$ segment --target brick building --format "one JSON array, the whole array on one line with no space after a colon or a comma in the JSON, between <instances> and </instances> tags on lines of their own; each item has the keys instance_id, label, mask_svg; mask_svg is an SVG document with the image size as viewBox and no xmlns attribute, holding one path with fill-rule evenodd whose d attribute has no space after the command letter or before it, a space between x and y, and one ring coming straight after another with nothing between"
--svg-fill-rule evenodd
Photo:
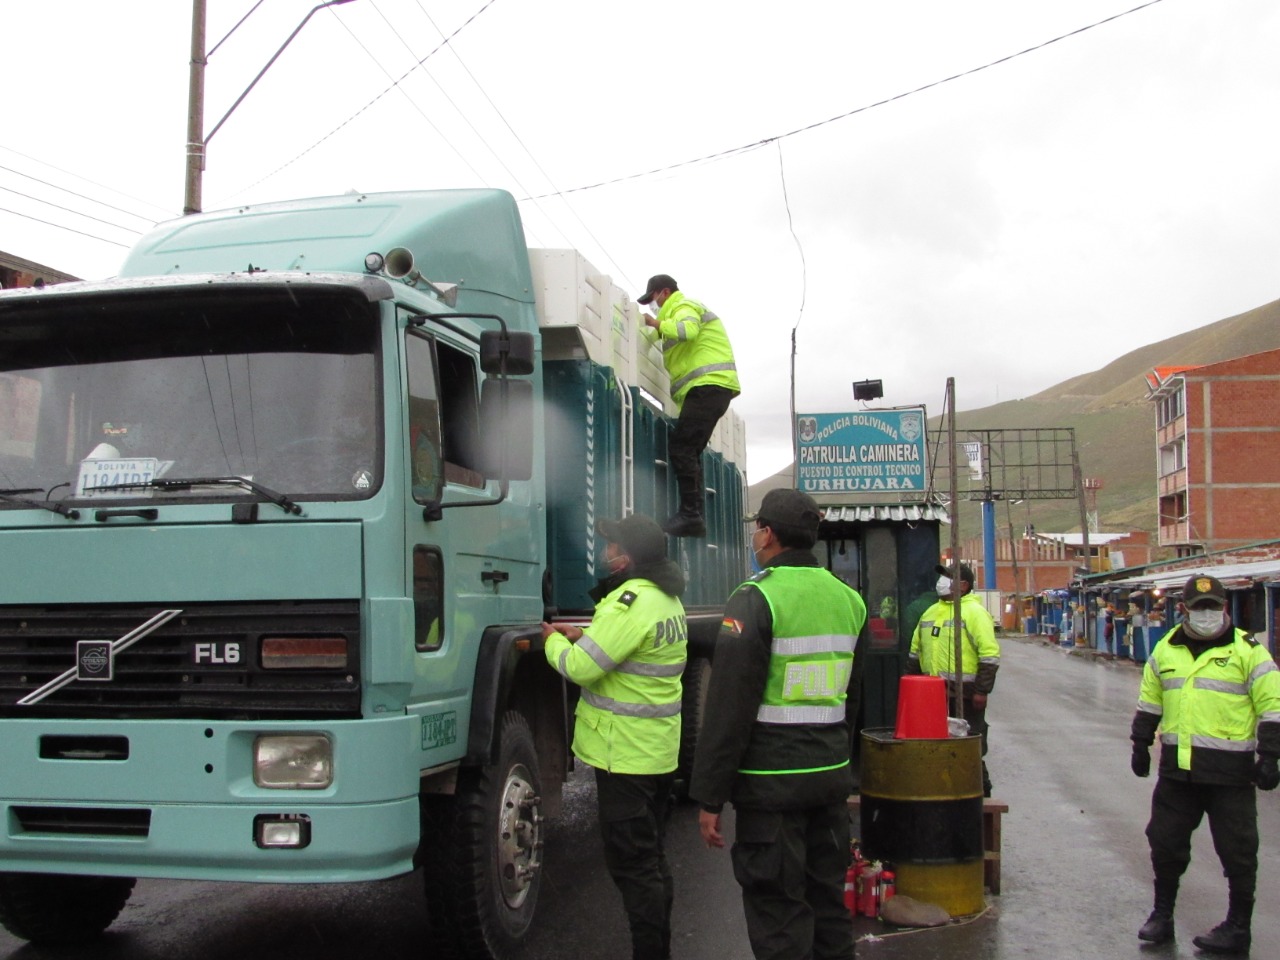
<instances>
[{"instance_id":1,"label":"brick building","mask_svg":"<svg viewBox=\"0 0 1280 960\"><path fill-rule=\"evenodd\" d=\"M979 581L977 589L985 590L998 589L1004 594L1035 594L1047 590L1067 588L1085 566L1082 534L1078 533L1034 533L1030 536L1010 540L1007 536L996 539L996 584L988 585L985 580L983 539L979 537L965 540L962 545L963 558L973 567ZM1090 532L1090 569L1095 573L1107 572L1113 569L1148 564L1151 558L1150 536L1143 531L1112 533Z\"/></svg>"},{"instance_id":2,"label":"brick building","mask_svg":"<svg viewBox=\"0 0 1280 960\"><path fill-rule=\"evenodd\" d=\"M1272 350L1201 366L1156 368L1146 376L1156 414L1159 530L1159 546L1172 548L1178 556L1192 556L1280 537L1280 350Z\"/></svg>"},{"instance_id":3,"label":"brick building","mask_svg":"<svg viewBox=\"0 0 1280 960\"><path fill-rule=\"evenodd\" d=\"M9 289L76 280L75 276L0 251L0 288Z\"/></svg>"}]
</instances>

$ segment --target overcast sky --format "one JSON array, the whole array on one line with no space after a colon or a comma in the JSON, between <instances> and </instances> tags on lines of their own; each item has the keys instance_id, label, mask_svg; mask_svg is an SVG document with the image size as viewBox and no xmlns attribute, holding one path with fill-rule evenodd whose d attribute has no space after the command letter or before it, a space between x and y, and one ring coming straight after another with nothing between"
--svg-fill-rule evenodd
<instances>
[{"instance_id":1,"label":"overcast sky","mask_svg":"<svg viewBox=\"0 0 1280 960\"><path fill-rule=\"evenodd\" d=\"M753 482L789 463L789 352L797 322L797 407L802 413L853 410L852 380L883 378L886 404L922 403L939 413L947 376L955 376L961 410L1028 395L1140 346L1280 298L1280 6L1272 0L1163 0L1074 36L1062 36L1135 7L1140 0L802 0L788 4L718 0L357 0L318 12L209 143L204 209L349 191L501 186L520 198L567 192L521 204L530 246L572 246L634 294L652 272L667 272L724 318L737 350ZM181 213L192 5L184 0L62 0L58 3L5 3L0 38L0 83L8 108L0 133L0 250L90 279L113 275L139 230ZM212 128L315 2L264 0L208 61L206 131ZM255 0L209 0L208 47L224 39ZM900 95L1062 37L1044 48L908 96ZM573 189L661 168L667 171L577 192Z\"/></svg>"}]
</instances>

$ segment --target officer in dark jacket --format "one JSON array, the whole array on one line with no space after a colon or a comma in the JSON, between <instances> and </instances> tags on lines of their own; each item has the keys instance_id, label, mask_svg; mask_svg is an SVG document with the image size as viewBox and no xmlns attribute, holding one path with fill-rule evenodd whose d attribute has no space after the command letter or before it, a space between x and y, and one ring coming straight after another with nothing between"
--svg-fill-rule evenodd
<instances>
[{"instance_id":1,"label":"officer in dark jacket","mask_svg":"<svg viewBox=\"0 0 1280 960\"><path fill-rule=\"evenodd\" d=\"M843 878L851 857L847 800L852 788L848 689L858 636L866 620L866 607L857 593L819 565L812 552L821 516L815 501L797 490L781 489L768 492L755 519L752 549L763 570L736 590L726 605L689 792L701 803L700 831L708 847L724 846L719 817L725 801L735 804L736 826L732 855L735 876L741 886L749 938L756 958L775 960L849 960L853 955L852 927L843 903Z\"/></svg>"},{"instance_id":2,"label":"officer in dark jacket","mask_svg":"<svg viewBox=\"0 0 1280 960\"><path fill-rule=\"evenodd\" d=\"M1159 777L1153 794L1151 817L1147 829L1155 882L1155 908L1137 936L1146 942L1161 943L1174 939L1173 911L1180 880L1190 861L1192 834L1207 813L1216 851L1228 881L1229 897L1226 921L1192 940L1199 949L1217 953L1244 953L1250 948L1259 846L1255 787L1270 791L1280 784L1280 671L1270 654L1242 630L1234 628L1225 608L1226 594L1222 583L1212 576L1194 575L1184 585L1181 605L1186 620L1167 633L1152 651L1144 669L1137 710L1131 727L1133 773L1143 778L1150 774L1150 746L1160 729Z\"/></svg>"}]
</instances>

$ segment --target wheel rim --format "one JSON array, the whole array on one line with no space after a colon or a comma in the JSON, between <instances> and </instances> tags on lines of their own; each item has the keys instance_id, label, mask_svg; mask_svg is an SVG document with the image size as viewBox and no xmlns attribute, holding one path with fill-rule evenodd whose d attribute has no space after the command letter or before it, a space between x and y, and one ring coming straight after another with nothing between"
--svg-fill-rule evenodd
<instances>
[{"instance_id":1,"label":"wheel rim","mask_svg":"<svg viewBox=\"0 0 1280 960\"><path fill-rule=\"evenodd\" d=\"M542 819L539 812L540 799L536 794L529 771L524 765L516 765L508 772L502 793L499 814L497 847L499 886L504 900L510 909L518 909L527 898L539 871L542 847L541 828Z\"/></svg>"}]
</instances>

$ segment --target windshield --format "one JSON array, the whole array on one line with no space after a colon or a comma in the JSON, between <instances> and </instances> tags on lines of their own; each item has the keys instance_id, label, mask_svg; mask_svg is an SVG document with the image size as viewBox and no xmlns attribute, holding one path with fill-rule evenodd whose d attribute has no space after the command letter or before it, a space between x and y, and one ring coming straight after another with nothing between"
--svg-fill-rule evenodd
<instances>
[{"instance_id":1,"label":"windshield","mask_svg":"<svg viewBox=\"0 0 1280 960\"><path fill-rule=\"evenodd\" d=\"M377 371L377 307L354 290L293 285L247 288L211 287L87 299L4 304L0 314L0 490L35 489L26 499L238 498L253 495L235 487L198 487L173 491L97 489L161 478L243 477L292 497L355 498L370 496L381 485L381 419Z\"/></svg>"}]
</instances>

